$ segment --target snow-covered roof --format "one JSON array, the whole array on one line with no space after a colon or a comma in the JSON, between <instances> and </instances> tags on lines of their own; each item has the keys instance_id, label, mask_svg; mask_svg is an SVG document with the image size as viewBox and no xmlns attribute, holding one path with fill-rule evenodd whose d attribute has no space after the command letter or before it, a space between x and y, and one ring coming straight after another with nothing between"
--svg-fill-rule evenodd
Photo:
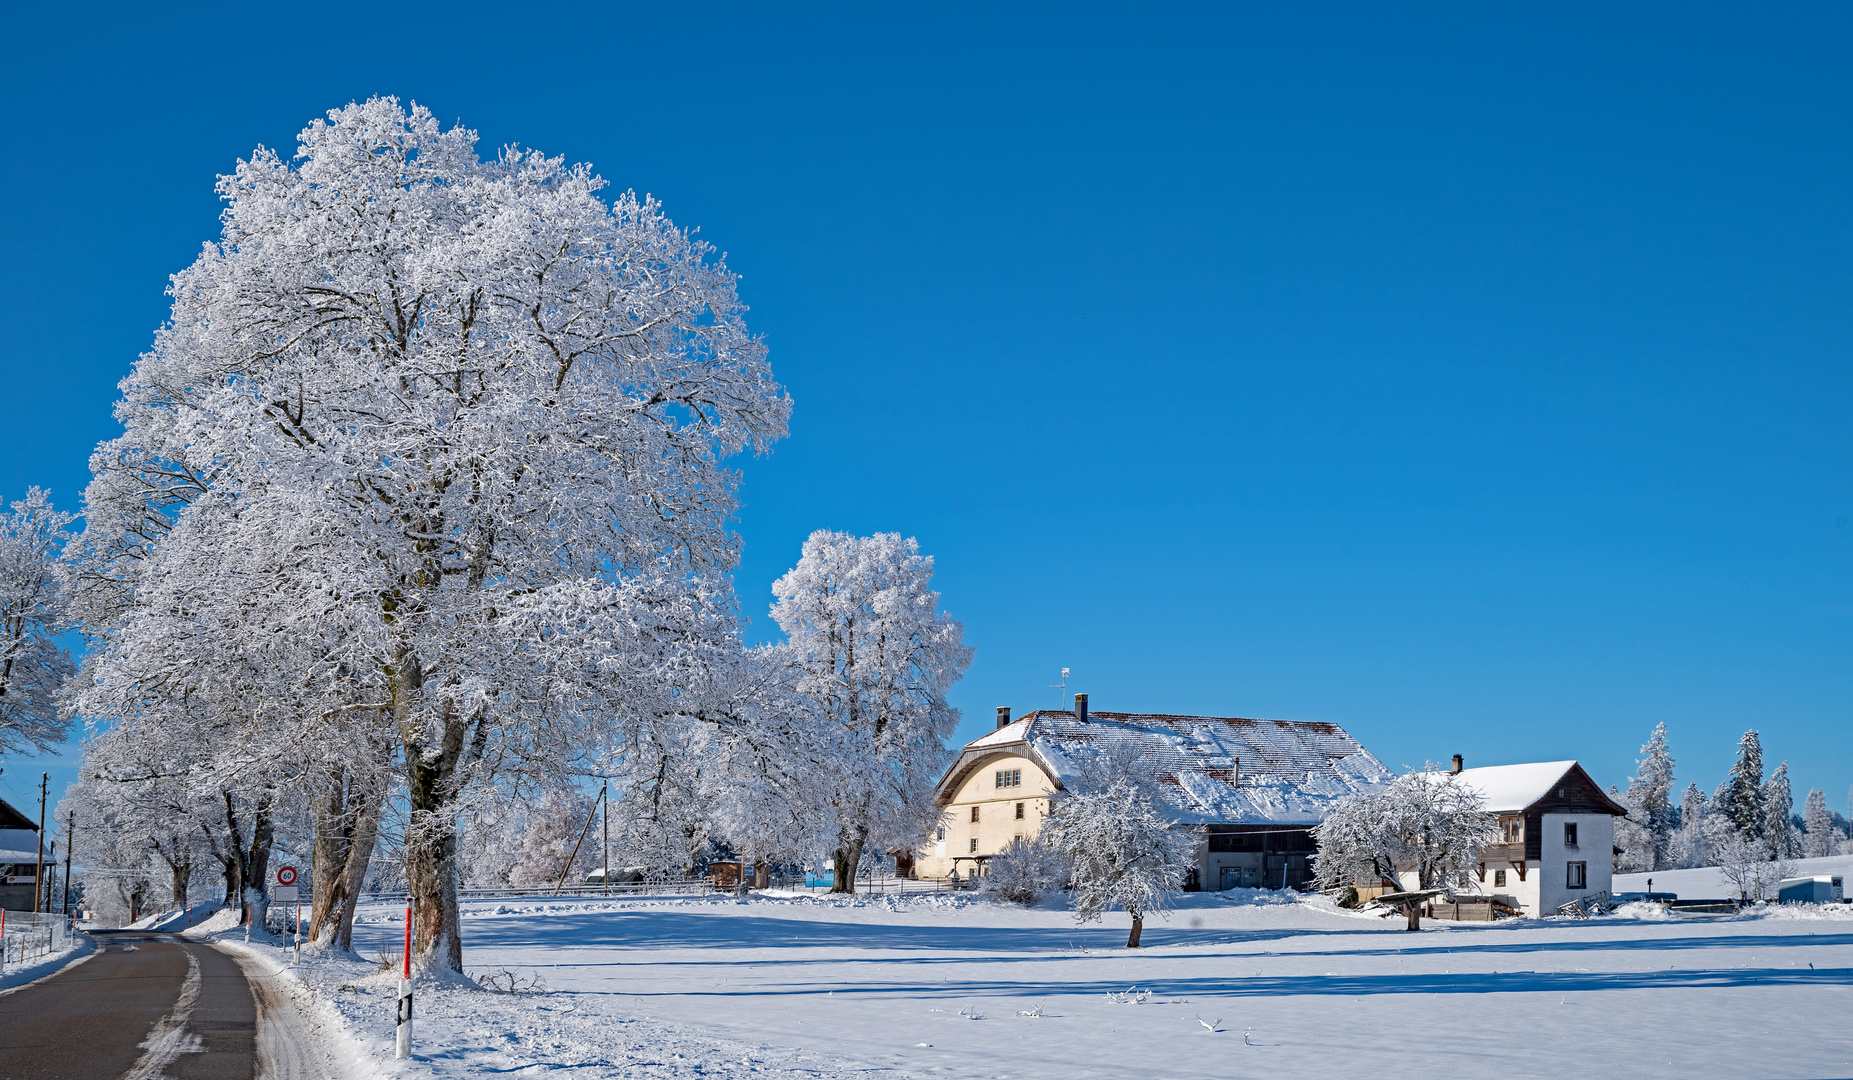
<instances>
[{"instance_id":1,"label":"snow-covered roof","mask_svg":"<svg viewBox=\"0 0 1853 1080\"><path fill-rule=\"evenodd\" d=\"M1578 763L1573 760L1471 768L1462 770L1459 776L1461 782L1479 791L1485 800L1484 809L1491 812L1515 812L1524 810L1547 796Z\"/></svg>"},{"instance_id":2,"label":"snow-covered roof","mask_svg":"<svg viewBox=\"0 0 1853 1080\"><path fill-rule=\"evenodd\" d=\"M1089 762L1119 747L1131 750L1158 776L1164 799L1183 822L1206 824L1314 824L1322 821L1334 801L1388 784L1393 775L1341 727L1332 723L1185 715L1089 712L1084 722L1074 712L1039 710L971 742L941 783L941 797L949 799L976 759L1010 749L1037 760L1059 785L1085 771Z\"/></svg>"},{"instance_id":3,"label":"snow-covered roof","mask_svg":"<svg viewBox=\"0 0 1853 1080\"><path fill-rule=\"evenodd\" d=\"M40 855L34 850L16 850L0 849L0 864L35 863Z\"/></svg>"}]
</instances>

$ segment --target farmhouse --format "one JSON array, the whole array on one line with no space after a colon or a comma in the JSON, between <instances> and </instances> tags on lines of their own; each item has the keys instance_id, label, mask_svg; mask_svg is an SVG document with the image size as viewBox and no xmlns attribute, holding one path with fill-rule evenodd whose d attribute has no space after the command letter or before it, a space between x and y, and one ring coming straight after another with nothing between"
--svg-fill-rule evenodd
<instances>
[{"instance_id":1,"label":"farmhouse","mask_svg":"<svg viewBox=\"0 0 1853 1080\"><path fill-rule=\"evenodd\" d=\"M0 910L33 911L38 853L38 825L5 801L0 799Z\"/></svg>"},{"instance_id":2,"label":"farmhouse","mask_svg":"<svg viewBox=\"0 0 1853 1080\"><path fill-rule=\"evenodd\" d=\"M1454 758L1454 774L1484 797L1484 810L1497 815L1502 842L1483 850L1476 872L1484 893L1529 915L1553 914L1566 903L1611 890L1615 815L1626 815L1626 809L1609 797L1575 760L1462 769L1459 755Z\"/></svg>"},{"instance_id":3,"label":"farmhouse","mask_svg":"<svg viewBox=\"0 0 1853 1080\"><path fill-rule=\"evenodd\" d=\"M1034 836L1049 813L1049 798L1111 751L1130 751L1157 776L1163 801L1181 824L1203 828L1204 838L1188 888L1287 887L1309 880L1315 846L1310 832L1336 800L1389 783L1391 772L1336 724L1227 717L1090 712L1087 694L1076 694L1074 710L1038 710L1012 721L1009 708L999 708L996 730L966 745L935 790L942 822L916 856L914 870L923 876L982 873L985 864L1015 836Z\"/></svg>"}]
</instances>

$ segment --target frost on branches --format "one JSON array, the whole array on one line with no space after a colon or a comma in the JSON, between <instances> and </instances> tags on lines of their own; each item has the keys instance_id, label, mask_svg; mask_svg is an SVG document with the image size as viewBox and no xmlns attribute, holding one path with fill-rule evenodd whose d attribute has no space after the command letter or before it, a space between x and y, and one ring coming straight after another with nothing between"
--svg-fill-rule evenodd
<instances>
[{"instance_id":1,"label":"frost on branches","mask_svg":"<svg viewBox=\"0 0 1853 1080\"><path fill-rule=\"evenodd\" d=\"M61 719L56 697L63 682L74 669L69 653L57 643L57 635L66 628L59 562L60 553L70 535L66 528L74 516L54 510L45 491L35 487L5 515L0 515L0 755L48 751L66 738L69 725Z\"/></svg>"},{"instance_id":2,"label":"frost on branches","mask_svg":"<svg viewBox=\"0 0 1853 1080\"><path fill-rule=\"evenodd\" d=\"M989 861L979 887L1005 901L1026 906L1033 905L1043 893L1065 887L1072 877L1071 867L1058 848L1050 831L1042 830L1033 835L1012 837Z\"/></svg>"},{"instance_id":3,"label":"frost on branches","mask_svg":"<svg viewBox=\"0 0 1853 1080\"><path fill-rule=\"evenodd\" d=\"M912 847L937 816L931 793L949 754L945 745L960 717L945 695L969 665L973 651L962 643L962 625L938 609L939 594L930 588L934 560L920 554L915 540L891 533L862 537L819 529L806 540L799 563L775 583L772 616L788 636L787 657L795 672L791 685L795 720L804 731L796 740L815 765L811 811L829 826L835 892L851 892L865 853Z\"/></svg>"},{"instance_id":4,"label":"frost on branches","mask_svg":"<svg viewBox=\"0 0 1853 1080\"><path fill-rule=\"evenodd\" d=\"M1408 930L1419 930L1421 908L1430 890L1477 889L1470 872L1483 848L1500 840L1495 817L1483 810L1483 796L1453 775L1431 767L1404 774L1383 790L1342 800L1314 831L1317 843L1316 878L1321 887L1332 888L1363 882L1380 883L1392 891L1413 894L1399 904L1408 919Z\"/></svg>"},{"instance_id":5,"label":"frost on branches","mask_svg":"<svg viewBox=\"0 0 1853 1080\"><path fill-rule=\"evenodd\" d=\"M1144 915L1169 908L1194 865L1199 837L1194 830L1178 825L1165 813L1153 796L1157 781L1130 755L1108 754L1096 771L1075 779L1069 790L1051 797L1051 816L1044 824L1059 858L1070 867L1071 903L1077 922L1088 923L1115 909L1124 910L1132 918L1127 948L1139 948Z\"/></svg>"},{"instance_id":6,"label":"frost on branches","mask_svg":"<svg viewBox=\"0 0 1853 1080\"><path fill-rule=\"evenodd\" d=\"M459 969L456 818L499 768L553 770L615 740L611 728L662 721L683 711L679 690L737 650L731 590L737 477L721 463L734 452L763 450L785 433L790 404L744 324L732 274L713 250L670 223L655 203L625 192L607 202L591 169L514 147L480 161L473 133L386 98L338 109L302 131L293 161L262 148L221 181L223 236L173 279L171 319L122 385L122 436L98 448L85 504L89 525L76 557L79 604L97 651L86 689L101 715L135 715L152 699L178 700L205 689L205 708L225 711L248 760L282 739L330 749L297 780L322 786L308 801L352 828L329 862L364 867L388 769L401 770L407 795L406 880L416 903L416 962Z\"/></svg>"}]
</instances>

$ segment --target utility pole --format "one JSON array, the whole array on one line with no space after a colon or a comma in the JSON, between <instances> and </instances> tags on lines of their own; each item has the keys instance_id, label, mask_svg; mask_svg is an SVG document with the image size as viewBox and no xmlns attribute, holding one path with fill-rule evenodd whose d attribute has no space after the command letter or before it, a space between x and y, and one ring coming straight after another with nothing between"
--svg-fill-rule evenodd
<instances>
[{"instance_id":1,"label":"utility pole","mask_svg":"<svg viewBox=\"0 0 1853 1080\"><path fill-rule=\"evenodd\" d=\"M70 911L70 887L71 863L74 840L74 810L67 812L67 850L65 864L63 903L63 914L69 915Z\"/></svg>"},{"instance_id":2,"label":"utility pole","mask_svg":"<svg viewBox=\"0 0 1853 1080\"><path fill-rule=\"evenodd\" d=\"M44 894L43 879L43 870L45 850L44 834L45 818L45 808L48 789L48 773L42 773L41 790L41 802L38 835L37 860L35 867L35 894L33 910L35 914L41 912L41 898Z\"/></svg>"},{"instance_id":3,"label":"utility pole","mask_svg":"<svg viewBox=\"0 0 1853 1080\"><path fill-rule=\"evenodd\" d=\"M609 895L610 871L608 777L601 777L601 795L603 819L602 825L603 839L602 875L603 894Z\"/></svg>"}]
</instances>

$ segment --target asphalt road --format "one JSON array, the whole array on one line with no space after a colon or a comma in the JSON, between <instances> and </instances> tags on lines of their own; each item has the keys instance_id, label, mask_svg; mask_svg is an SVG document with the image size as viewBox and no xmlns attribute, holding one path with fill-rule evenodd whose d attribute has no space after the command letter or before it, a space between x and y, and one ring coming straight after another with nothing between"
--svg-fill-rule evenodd
<instances>
[{"instance_id":1,"label":"asphalt road","mask_svg":"<svg viewBox=\"0 0 1853 1080\"><path fill-rule=\"evenodd\" d=\"M250 984L234 959L204 944L182 941L170 935L130 931L99 931L97 954L67 971L0 997L0 1080L253 1080L257 1008Z\"/></svg>"}]
</instances>

